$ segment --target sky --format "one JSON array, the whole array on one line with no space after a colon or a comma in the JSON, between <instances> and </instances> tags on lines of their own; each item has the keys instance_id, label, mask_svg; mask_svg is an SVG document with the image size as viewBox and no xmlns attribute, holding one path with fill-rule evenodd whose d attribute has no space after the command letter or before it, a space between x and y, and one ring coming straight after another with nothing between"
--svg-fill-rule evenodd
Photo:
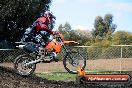
<instances>
[{"instance_id":1,"label":"sky","mask_svg":"<svg viewBox=\"0 0 132 88\"><path fill-rule=\"evenodd\" d=\"M113 19L113 23L117 25L117 27L116 31L124 30L125 31L132 32L132 0L52 0L52 5L51 3L50 9L56 17L56 22L55 29L57 29L60 24L65 24L65 22L69 22L73 29L79 28L83 30L88 30L90 31L95 27L93 26L95 18L98 16L104 17L105 14L109 13L113 14L114 18Z\"/></svg>"}]
</instances>

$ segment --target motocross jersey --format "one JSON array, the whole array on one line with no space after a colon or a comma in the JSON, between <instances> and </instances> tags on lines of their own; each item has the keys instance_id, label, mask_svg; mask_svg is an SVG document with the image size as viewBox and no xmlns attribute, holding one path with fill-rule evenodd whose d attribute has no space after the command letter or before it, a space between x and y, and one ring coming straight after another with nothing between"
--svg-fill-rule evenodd
<instances>
[{"instance_id":1,"label":"motocross jersey","mask_svg":"<svg viewBox=\"0 0 132 88\"><path fill-rule=\"evenodd\" d=\"M45 31L51 34L52 34L52 29L49 29L48 25L49 25L48 21L47 20L45 17L41 17L37 19L33 24L34 29L39 32L41 31Z\"/></svg>"}]
</instances>

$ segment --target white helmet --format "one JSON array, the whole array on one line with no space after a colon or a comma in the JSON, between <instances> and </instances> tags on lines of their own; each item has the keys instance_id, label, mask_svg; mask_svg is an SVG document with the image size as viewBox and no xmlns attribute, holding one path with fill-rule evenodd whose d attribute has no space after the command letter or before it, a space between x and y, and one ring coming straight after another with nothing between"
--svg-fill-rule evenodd
<instances>
[{"instance_id":1,"label":"white helmet","mask_svg":"<svg viewBox=\"0 0 132 88\"><path fill-rule=\"evenodd\" d=\"M48 18L49 22L51 21L55 21L56 19L56 18L51 11L47 10L49 11L45 11L44 13L44 17Z\"/></svg>"},{"instance_id":2,"label":"white helmet","mask_svg":"<svg viewBox=\"0 0 132 88\"><path fill-rule=\"evenodd\" d=\"M49 23L49 28L52 29L54 28L56 18L51 11L47 10L49 11L45 11L44 13L44 17L46 17Z\"/></svg>"}]
</instances>

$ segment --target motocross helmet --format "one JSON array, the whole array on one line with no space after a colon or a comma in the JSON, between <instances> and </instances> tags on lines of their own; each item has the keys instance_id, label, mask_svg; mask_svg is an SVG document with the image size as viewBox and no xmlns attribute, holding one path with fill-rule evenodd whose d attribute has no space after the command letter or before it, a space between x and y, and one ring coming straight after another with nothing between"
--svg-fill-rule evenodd
<instances>
[{"instance_id":1,"label":"motocross helmet","mask_svg":"<svg viewBox=\"0 0 132 88\"><path fill-rule=\"evenodd\" d=\"M46 17L49 23L49 29L53 29L54 27L56 18L51 11L45 11L44 16L45 17Z\"/></svg>"},{"instance_id":2,"label":"motocross helmet","mask_svg":"<svg viewBox=\"0 0 132 88\"><path fill-rule=\"evenodd\" d=\"M51 11L45 11L43 15L42 13L42 16L46 17L49 22L55 21L56 19L56 18Z\"/></svg>"}]
</instances>

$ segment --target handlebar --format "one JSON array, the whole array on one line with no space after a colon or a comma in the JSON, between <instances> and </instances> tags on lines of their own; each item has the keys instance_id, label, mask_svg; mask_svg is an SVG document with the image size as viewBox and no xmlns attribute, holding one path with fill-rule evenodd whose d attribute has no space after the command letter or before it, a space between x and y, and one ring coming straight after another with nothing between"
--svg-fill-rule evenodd
<instances>
[{"instance_id":1,"label":"handlebar","mask_svg":"<svg viewBox=\"0 0 132 88\"><path fill-rule=\"evenodd\" d=\"M73 41L68 41L64 40L64 39L62 34L58 32L58 34L52 36L56 39L59 38L59 41L60 39L62 43L63 42L65 44L79 44L79 42ZM63 39L62 40L62 38L63 38Z\"/></svg>"},{"instance_id":2,"label":"handlebar","mask_svg":"<svg viewBox=\"0 0 132 88\"><path fill-rule=\"evenodd\" d=\"M74 41L64 41L65 44L70 44L74 43L75 44L80 44L78 42Z\"/></svg>"}]
</instances>

